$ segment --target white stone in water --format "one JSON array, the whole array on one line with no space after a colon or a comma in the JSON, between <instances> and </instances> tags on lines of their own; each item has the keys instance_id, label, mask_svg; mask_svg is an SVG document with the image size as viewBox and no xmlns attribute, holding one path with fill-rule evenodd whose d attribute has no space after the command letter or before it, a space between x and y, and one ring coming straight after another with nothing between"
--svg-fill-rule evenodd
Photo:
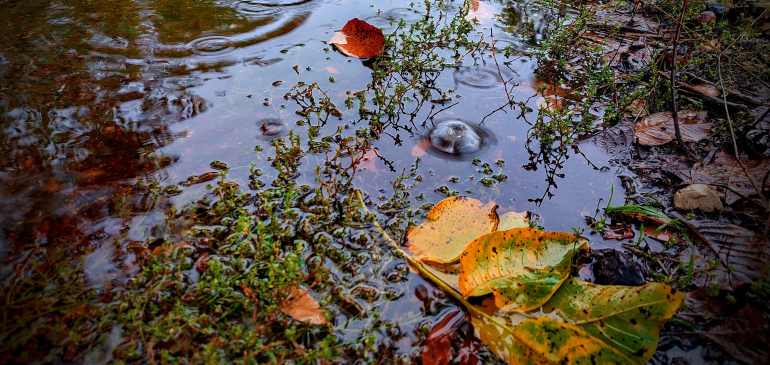
<instances>
[{"instance_id":1,"label":"white stone in water","mask_svg":"<svg viewBox=\"0 0 770 365\"><path fill-rule=\"evenodd\" d=\"M433 147L443 152L457 155L475 152L481 149L482 145L482 137L479 132L464 122L457 120L450 120L438 124L430 133L428 137Z\"/></svg>"}]
</instances>

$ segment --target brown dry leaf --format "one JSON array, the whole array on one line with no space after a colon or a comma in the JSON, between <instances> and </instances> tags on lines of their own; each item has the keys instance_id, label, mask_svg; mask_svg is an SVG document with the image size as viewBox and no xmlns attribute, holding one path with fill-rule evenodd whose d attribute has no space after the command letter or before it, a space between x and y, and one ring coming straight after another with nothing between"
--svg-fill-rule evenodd
<instances>
[{"instance_id":1,"label":"brown dry leaf","mask_svg":"<svg viewBox=\"0 0 770 365\"><path fill-rule=\"evenodd\" d=\"M625 120L624 121L616 125L605 130L599 134L586 140L593 143L605 152L611 155L614 155L628 148L633 142L635 138L635 130L634 125L631 121Z\"/></svg>"},{"instance_id":2,"label":"brown dry leaf","mask_svg":"<svg viewBox=\"0 0 770 365\"><path fill-rule=\"evenodd\" d=\"M326 70L330 73L335 74L339 74L341 73L334 68L329 66L330 67L326 67Z\"/></svg>"},{"instance_id":3,"label":"brown dry leaf","mask_svg":"<svg viewBox=\"0 0 770 365\"><path fill-rule=\"evenodd\" d=\"M413 257L432 264L445 265L458 261L463 251L470 242L482 235L497 230L499 219L496 213L497 206L494 201L485 205L476 199L465 197L452 197L443 200L433 207L422 224L412 229L407 235L407 248L413 253Z\"/></svg>"},{"instance_id":4,"label":"brown dry leaf","mask_svg":"<svg viewBox=\"0 0 770 365\"><path fill-rule=\"evenodd\" d=\"M705 84L701 84L701 85L692 86L692 90L693 89L705 96L714 97L718 97L719 93L717 89L714 85Z\"/></svg>"},{"instance_id":5,"label":"brown dry leaf","mask_svg":"<svg viewBox=\"0 0 770 365\"><path fill-rule=\"evenodd\" d=\"M385 38L381 30L361 20L355 18L347 22L347 23L340 32L336 32L329 43L334 45L343 53L351 57L362 58L370 58L379 55L382 51L385 42Z\"/></svg>"},{"instance_id":6,"label":"brown dry leaf","mask_svg":"<svg viewBox=\"0 0 770 365\"><path fill-rule=\"evenodd\" d=\"M721 298L715 296L711 296L708 288L702 287L686 294L685 302L686 306L679 310L675 316L680 319L690 322L701 321L717 317L725 317L728 313L728 307Z\"/></svg>"},{"instance_id":7,"label":"brown dry leaf","mask_svg":"<svg viewBox=\"0 0 770 365\"><path fill-rule=\"evenodd\" d=\"M638 117L642 118L648 115L645 108L646 104L645 100L638 99L635 100L629 105L624 114L625 117L634 119Z\"/></svg>"},{"instance_id":8,"label":"brown dry leaf","mask_svg":"<svg viewBox=\"0 0 770 365\"><path fill-rule=\"evenodd\" d=\"M695 234L709 244L712 249L718 256L722 264L719 269L728 277L728 287L736 288L740 285L762 279L763 271L770 266L770 243L766 236L735 225L709 220L695 221L697 220L683 221Z\"/></svg>"},{"instance_id":9,"label":"brown dry leaf","mask_svg":"<svg viewBox=\"0 0 770 365\"><path fill-rule=\"evenodd\" d=\"M688 184L717 184L727 186L747 197L757 194L750 181L740 166L735 157L723 151L718 151L710 164L704 167L697 166L688 170L683 169L673 170L669 170ZM770 171L770 160L766 159L760 160L750 160L742 158L749 172L757 184L761 184L764 180L766 184L760 188L764 191L770 189L770 179L764 179ZM725 189L721 190L714 186L709 186L720 198L724 199L726 204L731 205L742 198L737 194L732 191Z\"/></svg>"},{"instance_id":10,"label":"brown dry leaf","mask_svg":"<svg viewBox=\"0 0 770 365\"><path fill-rule=\"evenodd\" d=\"M662 242L668 242L671 238L676 236L672 232L667 229L659 230L661 231L656 232L659 226L644 226L644 234L649 237Z\"/></svg>"},{"instance_id":11,"label":"brown dry leaf","mask_svg":"<svg viewBox=\"0 0 770 365\"><path fill-rule=\"evenodd\" d=\"M675 128L672 113L668 112L660 112L651 115L637 122L635 126L636 132L636 137L639 144L644 145L653 146L662 145L675 139ZM684 111L679 113L680 127L682 138L684 142L696 142L706 138L713 125L710 123L706 123L703 114Z\"/></svg>"},{"instance_id":12,"label":"brown dry leaf","mask_svg":"<svg viewBox=\"0 0 770 365\"><path fill-rule=\"evenodd\" d=\"M330 325L323 313L323 310L315 299L310 296L307 292L296 287L292 287L291 290L290 295L279 307L280 311L298 321L304 322L317 325Z\"/></svg>"},{"instance_id":13,"label":"brown dry leaf","mask_svg":"<svg viewBox=\"0 0 770 365\"><path fill-rule=\"evenodd\" d=\"M450 364L450 360L462 365L474 365L479 362L478 353L481 347L480 342L476 339L472 332L466 332L464 337L458 354L452 355L452 344L456 338L461 336L460 329L469 322L462 310L457 309L444 317L432 330L426 340L421 352L422 363L425 365L439 365Z\"/></svg>"},{"instance_id":14,"label":"brown dry leaf","mask_svg":"<svg viewBox=\"0 0 770 365\"><path fill-rule=\"evenodd\" d=\"M602 234L604 239L623 240L633 238L635 234L631 228L627 226L623 225L621 226L606 227Z\"/></svg>"},{"instance_id":15,"label":"brown dry leaf","mask_svg":"<svg viewBox=\"0 0 770 365\"><path fill-rule=\"evenodd\" d=\"M704 335L721 345L727 352L739 359L749 364L758 364L765 363L770 355L770 328L768 328L768 320L766 314L759 310L755 309L750 306L746 306L734 315L727 319L721 324L715 327Z\"/></svg>"}]
</instances>

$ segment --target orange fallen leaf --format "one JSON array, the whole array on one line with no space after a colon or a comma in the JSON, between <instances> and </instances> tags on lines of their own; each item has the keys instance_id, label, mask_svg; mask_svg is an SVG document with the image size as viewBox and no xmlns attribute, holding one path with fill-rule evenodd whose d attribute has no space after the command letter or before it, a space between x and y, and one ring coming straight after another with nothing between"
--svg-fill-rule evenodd
<instances>
[{"instance_id":1,"label":"orange fallen leaf","mask_svg":"<svg viewBox=\"0 0 770 365\"><path fill-rule=\"evenodd\" d=\"M298 321L319 325L327 325L329 324L326 318L323 314L323 310L317 301L306 292L296 287L291 288L290 296L280 305L279 309L285 314Z\"/></svg>"},{"instance_id":2,"label":"orange fallen leaf","mask_svg":"<svg viewBox=\"0 0 770 365\"><path fill-rule=\"evenodd\" d=\"M385 42L385 38L381 30L361 20L354 18L345 25L340 32L336 32L329 43L334 45L343 53L351 57L362 58L370 58L379 55L382 51Z\"/></svg>"},{"instance_id":3,"label":"orange fallen leaf","mask_svg":"<svg viewBox=\"0 0 770 365\"><path fill-rule=\"evenodd\" d=\"M335 74L339 74L341 73L334 68L332 67L326 67L326 70L330 73Z\"/></svg>"}]
</instances>

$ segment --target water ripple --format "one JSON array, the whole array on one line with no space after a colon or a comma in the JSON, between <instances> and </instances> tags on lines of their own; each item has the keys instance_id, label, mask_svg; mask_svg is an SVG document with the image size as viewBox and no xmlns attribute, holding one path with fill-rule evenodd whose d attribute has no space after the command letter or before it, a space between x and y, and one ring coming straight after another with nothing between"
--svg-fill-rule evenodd
<instances>
[{"instance_id":1,"label":"water ripple","mask_svg":"<svg viewBox=\"0 0 770 365\"><path fill-rule=\"evenodd\" d=\"M455 83L457 84L479 89L489 89L501 86L503 80L498 74L496 70L489 69L481 67L460 67L455 71L453 75Z\"/></svg>"},{"instance_id":2,"label":"water ripple","mask_svg":"<svg viewBox=\"0 0 770 365\"><path fill-rule=\"evenodd\" d=\"M229 37L221 36L210 36L198 38L187 44L187 46L193 53L205 56L219 56L227 54L231 52L235 49L234 42Z\"/></svg>"}]
</instances>

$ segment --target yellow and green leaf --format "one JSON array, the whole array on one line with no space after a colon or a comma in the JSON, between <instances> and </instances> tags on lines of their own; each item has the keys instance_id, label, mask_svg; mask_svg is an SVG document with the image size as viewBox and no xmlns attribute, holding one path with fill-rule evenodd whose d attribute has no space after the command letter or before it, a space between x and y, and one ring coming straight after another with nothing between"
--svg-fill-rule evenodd
<instances>
[{"instance_id":1,"label":"yellow and green leaf","mask_svg":"<svg viewBox=\"0 0 770 365\"><path fill-rule=\"evenodd\" d=\"M659 338L660 327L674 315L684 299L684 293L674 291L671 287L660 283L649 283L639 287L595 285L570 278L564 283L550 300L542 308L544 313L554 312L565 321L579 327L590 335L603 341L632 359L638 364L646 364L655 352Z\"/></svg>"},{"instance_id":2,"label":"yellow and green leaf","mask_svg":"<svg viewBox=\"0 0 770 365\"><path fill-rule=\"evenodd\" d=\"M459 282L460 291L466 297L473 297L494 294L496 306L505 311L528 311L539 307L549 300L569 274L572 257L576 251L587 247L584 240L571 234L558 232L544 232L531 228L517 228L509 230L493 232L482 236L471 242L462 254Z\"/></svg>"},{"instance_id":3,"label":"yellow and green leaf","mask_svg":"<svg viewBox=\"0 0 770 365\"><path fill-rule=\"evenodd\" d=\"M534 365L538 364L628 364L633 362L626 356L597 338L591 336L580 328L545 317L525 320L519 324L510 332L493 323L481 318L474 318L473 323L481 340L487 345L489 349L499 357L513 365L518 364Z\"/></svg>"}]
</instances>

